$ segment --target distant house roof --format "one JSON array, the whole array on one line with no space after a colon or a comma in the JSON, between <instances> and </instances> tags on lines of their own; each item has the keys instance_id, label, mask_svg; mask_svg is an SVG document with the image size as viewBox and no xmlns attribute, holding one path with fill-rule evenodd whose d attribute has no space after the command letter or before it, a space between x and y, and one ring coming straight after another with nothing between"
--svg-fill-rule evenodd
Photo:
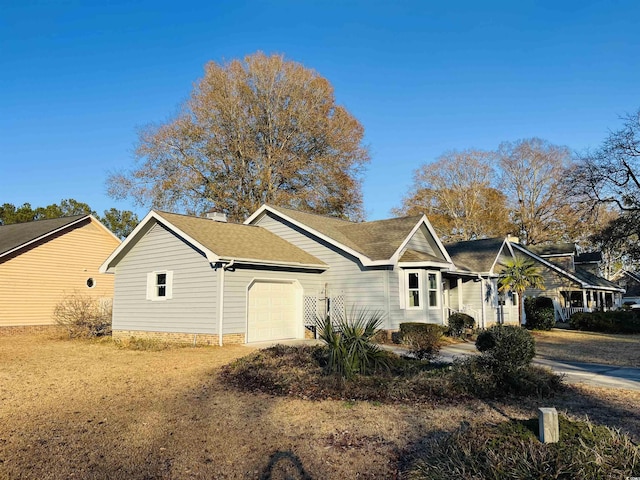
<instances>
[{"instance_id":1,"label":"distant house roof","mask_svg":"<svg viewBox=\"0 0 640 480\"><path fill-rule=\"evenodd\" d=\"M264 205L244 223L249 223L264 211L268 210L281 214L285 219L289 219L322 236L352 251L357 256L362 256L373 262L382 262L389 261L405 244L423 222L425 226L430 232L443 255L442 258L430 255L428 261L424 255L420 261L437 262L443 264L449 264L449 259L447 253L424 215L395 218L366 222L353 222L341 219L315 214L297 211L292 209L270 205Z\"/></svg>"},{"instance_id":2,"label":"distant house roof","mask_svg":"<svg viewBox=\"0 0 640 480\"><path fill-rule=\"evenodd\" d=\"M542 244L530 245L525 248L537 255L542 256L561 255L565 255L574 254L576 249L575 244L569 243L559 242L561 243Z\"/></svg>"},{"instance_id":3,"label":"distant house roof","mask_svg":"<svg viewBox=\"0 0 640 480\"><path fill-rule=\"evenodd\" d=\"M0 257L7 255L56 233L72 225L80 222L91 217L88 215L76 215L78 216L63 217L55 219L48 219L0 226Z\"/></svg>"},{"instance_id":4,"label":"distant house roof","mask_svg":"<svg viewBox=\"0 0 640 480\"><path fill-rule=\"evenodd\" d=\"M598 251L594 252L588 252L582 253L576 256L575 261L576 264L591 263L598 263L602 261L602 253Z\"/></svg>"},{"instance_id":5,"label":"distant house roof","mask_svg":"<svg viewBox=\"0 0 640 480\"><path fill-rule=\"evenodd\" d=\"M182 237L203 253L210 262L225 261L236 261L248 263L259 263L324 269L328 266L320 260L265 229L257 226L220 222L209 219L158 211L151 211L132 233L101 267L101 271L108 271L116 265L120 259L154 224L159 223Z\"/></svg>"},{"instance_id":6,"label":"distant house roof","mask_svg":"<svg viewBox=\"0 0 640 480\"><path fill-rule=\"evenodd\" d=\"M445 244L445 247L457 269L459 270L478 273L489 273L501 249L504 239L502 238L491 238L478 240L462 241Z\"/></svg>"}]
</instances>

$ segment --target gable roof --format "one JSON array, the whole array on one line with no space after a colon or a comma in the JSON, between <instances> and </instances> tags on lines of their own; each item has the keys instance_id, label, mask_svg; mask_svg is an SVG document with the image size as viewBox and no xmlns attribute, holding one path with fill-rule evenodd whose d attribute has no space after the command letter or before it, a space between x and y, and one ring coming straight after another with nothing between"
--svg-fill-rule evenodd
<instances>
[{"instance_id":1,"label":"gable roof","mask_svg":"<svg viewBox=\"0 0 640 480\"><path fill-rule=\"evenodd\" d=\"M0 257L8 255L22 248L44 239L91 217L90 215L75 215L77 216L64 217L53 219L48 219L0 226Z\"/></svg>"},{"instance_id":2,"label":"gable roof","mask_svg":"<svg viewBox=\"0 0 640 480\"><path fill-rule=\"evenodd\" d=\"M320 260L265 229L257 226L220 222L209 219L152 210L140 223L136 228L102 265L101 272L110 271L119 261L152 226L158 223L177 234L202 252L210 263L234 261L245 263L303 267L324 269L328 266Z\"/></svg>"},{"instance_id":3,"label":"gable roof","mask_svg":"<svg viewBox=\"0 0 640 480\"><path fill-rule=\"evenodd\" d=\"M596 275L590 273L585 270L581 269L571 272L561 266L542 257L521 245L513 242L511 246L528 256L548 267L561 275L578 283L583 288L601 290L612 290L624 292L623 288L616 284Z\"/></svg>"},{"instance_id":4,"label":"gable roof","mask_svg":"<svg viewBox=\"0 0 640 480\"><path fill-rule=\"evenodd\" d=\"M444 245L449 254L454 264L458 270L476 273L490 273L497 257L501 251L504 240L503 238L491 238L485 239L454 242Z\"/></svg>"},{"instance_id":5,"label":"gable roof","mask_svg":"<svg viewBox=\"0 0 640 480\"><path fill-rule=\"evenodd\" d=\"M434 261L443 264L449 264L451 259L424 215L388 219L366 222L353 222L346 220L293 210L288 208L274 206L265 204L246 220L244 224L249 224L266 212L271 212L307 231L355 256L365 265L387 265L397 260L401 250L405 247L415 232L424 224L436 243L443 258L430 255L430 262Z\"/></svg>"},{"instance_id":6,"label":"gable roof","mask_svg":"<svg viewBox=\"0 0 640 480\"><path fill-rule=\"evenodd\" d=\"M542 257L546 256L567 255L575 254L576 249L575 244L571 243L563 242L557 242L559 243L544 244L528 245L527 249L537 255Z\"/></svg>"}]
</instances>

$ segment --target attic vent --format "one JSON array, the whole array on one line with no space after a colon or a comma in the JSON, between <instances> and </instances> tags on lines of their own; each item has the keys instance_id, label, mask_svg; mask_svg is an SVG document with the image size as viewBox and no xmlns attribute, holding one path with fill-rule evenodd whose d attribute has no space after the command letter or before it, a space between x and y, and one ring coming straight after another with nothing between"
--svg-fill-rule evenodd
<instances>
[{"instance_id":1,"label":"attic vent","mask_svg":"<svg viewBox=\"0 0 640 480\"><path fill-rule=\"evenodd\" d=\"M227 217L225 213L213 211L210 211L205 214L206 218L214 221L226 223L227 221Z\"/></svg>"}]
</instances>

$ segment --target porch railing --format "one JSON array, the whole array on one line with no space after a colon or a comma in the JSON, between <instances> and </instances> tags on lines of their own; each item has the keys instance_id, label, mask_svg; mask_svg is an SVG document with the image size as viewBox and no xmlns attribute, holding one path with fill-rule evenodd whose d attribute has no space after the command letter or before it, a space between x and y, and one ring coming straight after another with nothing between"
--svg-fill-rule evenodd
<instances>
[{"instance_id":1,"label":"porch railing","mask_svg":"<svg viewBox=\"0 0 640 480\"><path fill-rule=\"evenodd\" d=\"M452 314L457 313L463 313L472 317L473 317L477 325L480 319L480 314L477 310L467 307L469 306L464 305L459 309L454 309L449 307L445 307L445 317L444 321L445 325L448 325L448 319Z\"/></svg>"}]
</instances>

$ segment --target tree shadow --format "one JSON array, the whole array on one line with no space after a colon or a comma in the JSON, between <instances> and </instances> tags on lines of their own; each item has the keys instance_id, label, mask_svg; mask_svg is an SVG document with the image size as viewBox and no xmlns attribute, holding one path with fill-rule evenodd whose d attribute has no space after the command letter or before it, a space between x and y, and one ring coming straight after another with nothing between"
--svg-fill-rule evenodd
<instances>
[{"instance_id":1,"label":"tree shadow","mask_svg":"<svg viewBox=\"0 0 640 480\"><path fill-rule=\"evenodd\" d=\"M267 466L260 477L260 480L313 480L311 476L306 472L300 460L296 455L289 451L278 451L271 455Z\"/></svg>"}]
</instances>

